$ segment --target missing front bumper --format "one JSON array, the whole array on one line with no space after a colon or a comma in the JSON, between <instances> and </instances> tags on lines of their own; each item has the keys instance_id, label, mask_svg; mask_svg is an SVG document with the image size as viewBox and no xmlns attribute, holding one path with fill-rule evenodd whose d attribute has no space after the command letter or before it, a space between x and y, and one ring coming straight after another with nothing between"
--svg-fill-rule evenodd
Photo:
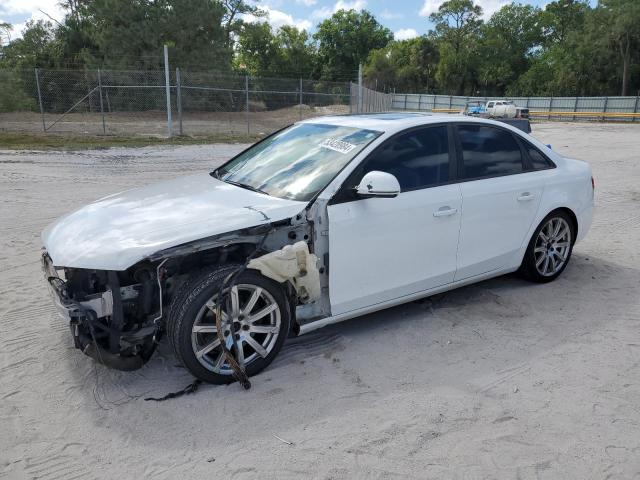
<instances>
[{"instance_id":1,"label":"missing front bumper","mask_svg":"<svg viewBox=\"0 0 640 480\"><path fill-rule=\"evenodd\" d=\"M121 304L121 295L115 305L113 291L108 289L104 292L85 296L83 301L77 301L72 298L66 282L59 274L47 252L42 252L42 269L58 316L64 321L68 322L73 338L75 347L98 362L110 368L126 371L139 369L146 363L155 349L158 331L155 325L143 327L133 331L123 331L111 325L116 307ZM119 316L123 315L120 307ZM117 294L120 295L120 287Z\"/></svg>"}]
</instances>

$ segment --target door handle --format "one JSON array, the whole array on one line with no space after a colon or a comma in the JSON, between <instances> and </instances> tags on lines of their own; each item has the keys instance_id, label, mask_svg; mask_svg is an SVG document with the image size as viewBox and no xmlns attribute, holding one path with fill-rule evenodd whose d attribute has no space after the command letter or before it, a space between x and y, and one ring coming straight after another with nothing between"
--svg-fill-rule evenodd
<instances>
[{"instance_id":1,"label":"door handle","mask_svg":"<svg viewBox=\"0 0 640 480\"><path fill-rule=\"evenodd\" d=\"M517 198L518 201L530 201L534 199L535 199L535 195L532 194L528 192L524 192L518 197Z\"/></svg>"},{"instance_id":2,"label":"door handle","mask_svg":"<svg viewBox=\"0 0 640 480\"><path fill-rule=\"evenodd\" d=\"M446 206L447 207L442 207L435 212L433 214L434 217L441 217L453 215L457 213L457 208L453 208Z\"/></svg>"}]
</instances>

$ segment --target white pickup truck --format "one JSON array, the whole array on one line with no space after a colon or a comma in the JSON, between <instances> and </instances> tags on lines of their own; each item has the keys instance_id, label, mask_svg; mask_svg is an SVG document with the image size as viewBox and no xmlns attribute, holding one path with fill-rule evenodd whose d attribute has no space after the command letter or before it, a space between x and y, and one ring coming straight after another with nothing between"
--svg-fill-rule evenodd
<instances>
[{"instance_id":1,"label":"white pickup truck","mask_svg":"<svg viewBox=\"0 0 640 480\"><path fill-rule=\"evenodd\" d=\"M502 118L515 118L517 114L517 109L513 102L507 101L489 101L486 105L486 113L489 117Z\"/></svg>"},{"instance_id":2,"label":"white pickup truck","mask_svg":"<svg viewBox=\"0 0 640 480\"><path fill-rule=\"evenodd\" d=\"M509 124L527 133L531 133L531 126L529 120L529 112L528 108L516 107L511 101L503 100L493 100L484 102L476 100L467 102L464 109L460 113L464 115L485 118L492 118L498 121Z\"/></svg>"},{"instance_id":3,"label":"white pickup truck","mask_svg":"<svg viewBox=\"0 0 640 480\"><path fill-rule=\"evenodd\" d=\"M529 118L529 110L525 108L516 107L512 101L504 100L492 100L485 103L478 101L474 101L468 102L463 113L468 115L485 117L486 118Z\"/></svg>"}]
</instances>

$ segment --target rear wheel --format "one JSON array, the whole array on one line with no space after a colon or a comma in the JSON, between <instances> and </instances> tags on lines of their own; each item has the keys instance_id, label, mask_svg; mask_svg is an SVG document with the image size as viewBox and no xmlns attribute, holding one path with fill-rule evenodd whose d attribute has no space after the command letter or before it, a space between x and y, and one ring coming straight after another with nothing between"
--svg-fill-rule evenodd
<instances>
[{"instance_id":1,"label":"rear wheel","mask_svg":"<svg viewBox=\"0 0 640 480\"><path fill-rule=\"evenodd\" d=\"M289 330L290 318L288 305L281 285L249 269L240 275L229 293L229 300L222 310L222 324L224 340L227 347L244 367L249 376L256 374L268 366L280 350ZM190 280L172 302L169 315L167 328L169 339L178 358L192 374L203 381L220 384L233 382L232 370L225 357L217 334L215 305L222 282L236 267L223 267L197 275Z\"/></svg>"},{"instance_id":2,"label":"rear wheel","mask_svg":"<svg viewBox=\"0 0 640 480\"><path fill-rule=\"evenodd\" d=\"M556 211L548 215L537 228L529 244L520 270L526 278L536 282L544 283L552 281L560 275L566 267L570 259L575 238L573 221L565 211Z\"/></svg>"}]
</instances>

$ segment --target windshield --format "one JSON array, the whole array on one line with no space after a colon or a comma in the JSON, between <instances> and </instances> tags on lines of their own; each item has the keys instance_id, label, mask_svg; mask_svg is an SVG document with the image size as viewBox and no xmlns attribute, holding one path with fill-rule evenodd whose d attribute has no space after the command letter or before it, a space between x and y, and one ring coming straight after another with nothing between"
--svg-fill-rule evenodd
<instances>
[{"instance_id":1,"label":"windshield","mask_svg":"<svg viewBox=\"0 0 640 480\"><path fill-rule=\"evenodd\" d=\"M327 186L337 173L382 132L341 126L308 123L294 125L268 138L252 147L213 172L213 176L223 181L281 198L303 201L307 201Z\"/></svg>"}]
</instances>

